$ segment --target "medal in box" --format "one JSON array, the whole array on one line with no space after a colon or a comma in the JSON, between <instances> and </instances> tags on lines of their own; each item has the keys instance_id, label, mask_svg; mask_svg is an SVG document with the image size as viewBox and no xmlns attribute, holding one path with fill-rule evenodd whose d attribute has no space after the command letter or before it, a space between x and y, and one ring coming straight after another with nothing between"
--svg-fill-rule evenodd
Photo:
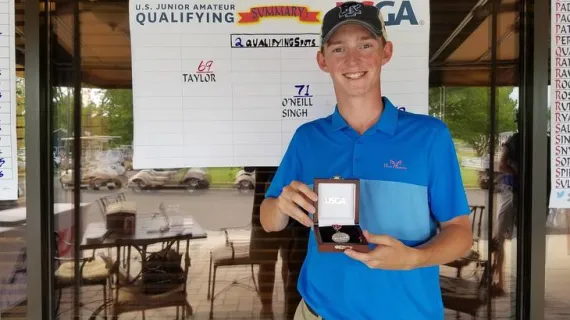
<instances>
[{"instance_id":1,"label":"medal in box","mask_svg":"<svg viewBox=\"0 0 570 320\"><path fill-rule=\"evenodd\" d=\"M318 197L315 207L315 212L313 216L314 224L314 229L319 251L326 252L342 252L348 248L361 252L369 252L369 244L364 236L361 228L359 224L359 198L360 184L358 179L341 179L339 176L332 179L315 179L313 188Z\"/></svg>"}]
</instances>

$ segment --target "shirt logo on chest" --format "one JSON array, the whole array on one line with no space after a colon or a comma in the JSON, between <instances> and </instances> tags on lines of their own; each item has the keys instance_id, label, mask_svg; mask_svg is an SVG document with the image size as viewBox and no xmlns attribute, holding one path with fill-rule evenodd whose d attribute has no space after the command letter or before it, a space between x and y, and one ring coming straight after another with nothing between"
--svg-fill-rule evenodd
<instances>
[{"instance_id":1,"label":"shirt logo on chest","mask_svg":"<svg viewBox=\"0 0 570 320\"><path fill-rule=\"evenodd\" d=\"M390 159L389 162L390 163L384 163L384 168L396 169L401 170L407 170L407 169L406 165L405 167L402 160L394 160Z\"/></svg>"}]
</instances>

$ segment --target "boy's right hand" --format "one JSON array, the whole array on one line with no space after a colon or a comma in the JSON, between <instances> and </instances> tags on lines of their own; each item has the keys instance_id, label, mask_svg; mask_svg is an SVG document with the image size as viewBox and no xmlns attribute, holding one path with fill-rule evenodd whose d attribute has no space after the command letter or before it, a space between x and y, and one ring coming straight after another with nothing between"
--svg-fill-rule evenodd
<instances>
[{"instance_id":1,"label":"boy's right hand","mask_svg":"<svg viewBox=\"0 0 570 320\"><path fill-rule=\"evenodd\" d=\"M283 214L289 216L307 227L313 226L313 221L301 208L312 214L315 212L315 208L313 204L317 201L317 194L304 183L297 181L293 181L283 189L281 194L278 198L277 205L278 210Z\"/></svg>"}]
</instances>

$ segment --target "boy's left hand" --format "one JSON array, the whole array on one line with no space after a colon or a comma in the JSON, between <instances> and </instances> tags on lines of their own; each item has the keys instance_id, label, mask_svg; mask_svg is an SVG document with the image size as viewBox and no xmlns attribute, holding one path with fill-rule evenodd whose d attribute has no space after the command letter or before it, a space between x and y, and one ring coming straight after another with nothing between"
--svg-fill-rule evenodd
<instances>
[{"instance_id":1,"label":"boy's left hand","mask_svg":"<svg viewBox=\"0 0 570 320\"><path fill-rule=\"evenodd\" d=\"M394 270L409 270L418 267L421 260L421 251L407 246L400 241L392 237L385 235L374 235L365 230L363 233L369 243L378 244L374 249L367 253L358 252L352 249L348 249L344 251L346 255L354 259L362 262L371 268Z\"/></svg>"}]
</instances>

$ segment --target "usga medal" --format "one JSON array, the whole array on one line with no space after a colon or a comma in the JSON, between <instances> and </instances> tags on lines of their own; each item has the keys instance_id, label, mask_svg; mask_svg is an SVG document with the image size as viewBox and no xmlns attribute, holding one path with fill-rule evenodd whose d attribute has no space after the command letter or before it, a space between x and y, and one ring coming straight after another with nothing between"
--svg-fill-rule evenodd
<instances>
[{"instance_id":1,"label":"usga medal","mask_svg":"<svg viewBox=\"0 0 570 320\"><path fill-rule=\"evenodd\" d=\"M350 240L350 236L347 234L343 232L340 232L341 226L336 224L332 226L335 229L336 233L332 235L332 240L337 243L345 243L349 241Z\"/></svg>"}]
</instances>

